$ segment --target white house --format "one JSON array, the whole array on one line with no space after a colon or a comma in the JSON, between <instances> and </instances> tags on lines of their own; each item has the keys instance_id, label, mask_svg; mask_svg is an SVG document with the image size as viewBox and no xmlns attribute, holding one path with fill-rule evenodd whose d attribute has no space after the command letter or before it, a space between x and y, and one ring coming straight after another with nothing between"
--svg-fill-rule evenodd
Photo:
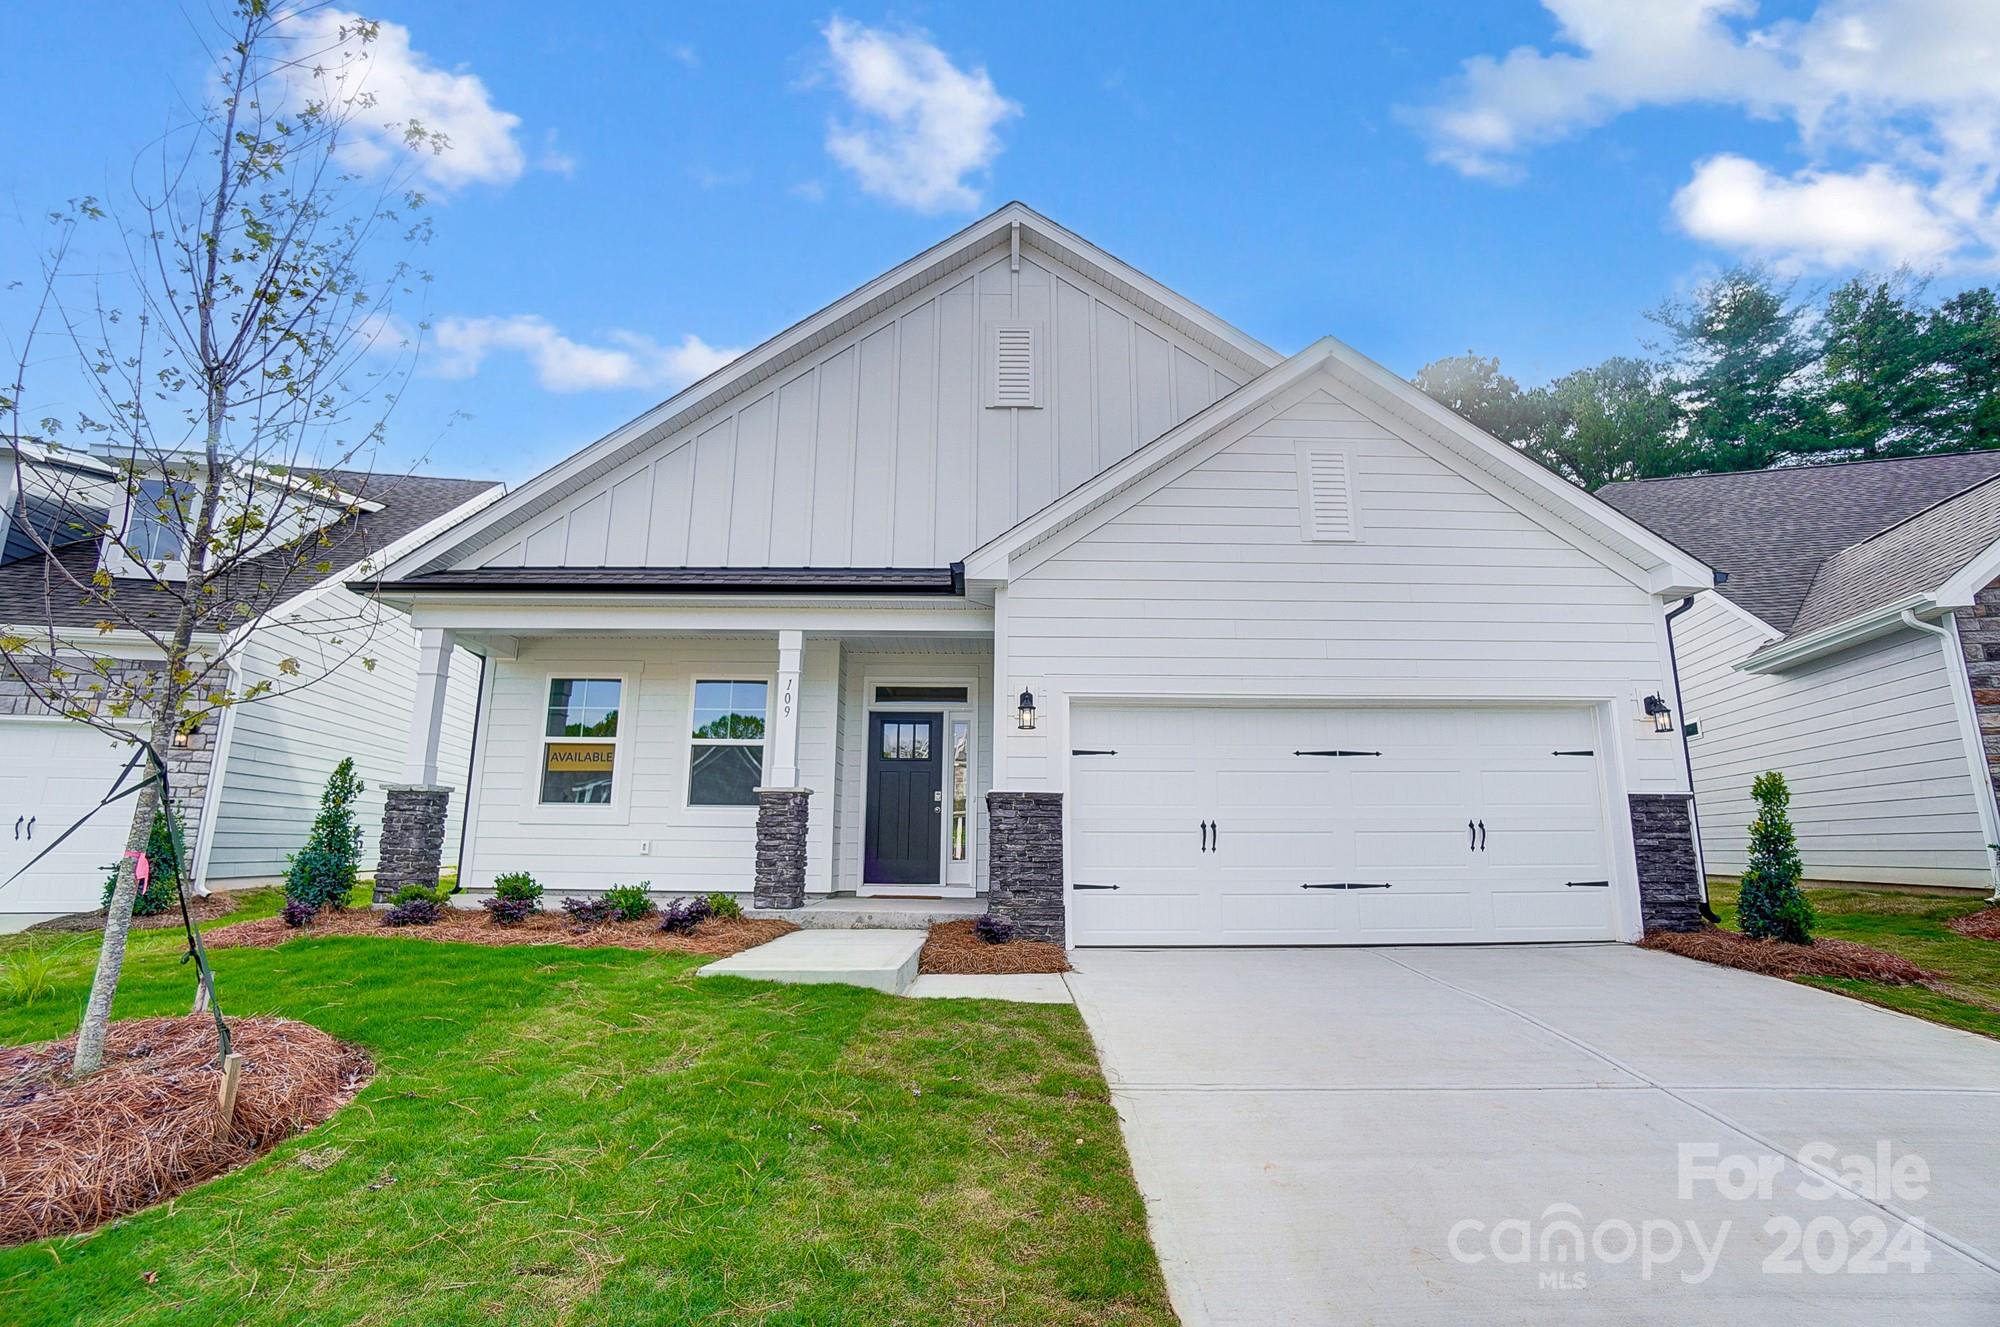
<instances>
[{"instance_id":1,"label":"white house","mask_svg":"<svg viewBox=\"0 0 2000 1327\"><path fill-rule=\"evenodd\" d=\"M364 825L380 820L385 786L399 777L421 659L419 639L402 615L350 590L345 584L469 518L501 495L500 486L482 481L337 472L324 476L333 492L292 483L281 502L269 499L279 477L251 475L231 501L244 509L259 502L284 514L266 530L274 558L282 540L324 532L327 572L314 567L292 572L278 592L263 587L252 565L230 595L257 613L257 625L230 651L232 687L239 694L267 680L273 694L226 710L171 751L168 769L193 856L192 880L199 886L230 887L279 878L311 825L325 781L341 758L352 756L368 788L360 809ZM145 548L163 577L183 576L171 522L154 520L148 500L172 475L130 480L128 465L87 453L21 444L0 464L0 631L39 641L72 641L131 670L158 669L161 651L139 630L98 631L104 611L83 602L70 577L108 571L123 615L168 614L175 602L128 561L130 548ZM0 890L0 930L98 906L104 877L125 846L131 802L115 802L43 857L55 839L107 793L131 756L131 745L47 712L10 666L0 666L0 881L40 856L28 872ZM480 660L463 650L429 662L449 669L459 693L437 714L446 783L464 786ZM196 648L221 653L224 632L200 632ZM447 828L447 864L456 858L457 817ZM312 683L292 689L290 676Z\"/></svg>"},{"instance_id":2,"label":"white house","mask_svg":"<svg viewBox=\"0 0 2000 1327\"><path fill-rule=\"evenodd\" d=\"M1995 889L2000 880L1994 777L2000 761L2000 453L1988 451L1608 485L1599 496L1726 574L1726 581L1674 623L1704 857L1712 874L1740 872L1744 865L1752 779L1768 769L1786 774L1807 877L1818 880Z\"/></svg>"},{"instance_id":3,"label":"white house","mask_svg":"<svg viewBox=\"0 0 2000 1327\"><path fill-rule=\"evenodd\" d=\"M1286 357L1026 207L1012 203L794 326L393 563L375 592L427 635L485 656L462 880L475 890L518 868L563 891L645 882L660 893L751 888L762 905L792 907L831 894L988 897L992 909L1069 943L1331 943L1635 938L1644 924L1690 925L1698 896L1680 740L1647 711L1676 710L1664 610L1712 584L1702 562L1539 468L1334 339ZM450 799L436 791L440 685L421 689L406 789L392 793L386 839L418 832ZM421 849L381 872L385 884L425 875Z\"/></svg>"}]
</instances>

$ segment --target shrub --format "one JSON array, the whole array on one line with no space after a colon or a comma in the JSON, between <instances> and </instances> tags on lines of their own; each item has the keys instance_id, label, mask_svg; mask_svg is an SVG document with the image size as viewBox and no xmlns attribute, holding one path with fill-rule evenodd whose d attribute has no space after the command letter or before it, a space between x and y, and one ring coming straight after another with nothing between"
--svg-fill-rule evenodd
<instances>
[{"instance_id":1,"label":"shrub","mask_svg":"<svg viewBox=\"0 0 2000 1327\"><path fill-rule=\"evenodd\" d=\"M349 757L340 762L327 782L318 813L306 843L289 861L285 889L286 896L317 908L343 908L355 885L362 846L362 831L355 819L354 806L366 786L354 773L354 761Z\"/></svg>"},{"instance_id":2,"label":"shrub","mask_svg":"<svg viewBox=\"0 0 2000 1327\"><path fill-rule=\"evenodd\" d=\"M636 921L652 915L657 909L655 904L648 895L649 881L636 886L617 885L606 890L602 897L616 919L623 921Z\"/></svg>"},{"instance_id":3,"label":"shrub","mask_svg":"<svg viewBox=\"0 0 2000 1327\"><path fill-rule=\"evenodd\" d=\"M1740 930L1748 937L1811 944L1816 917L1798 882L1804 872L1787 810L1790 794L1783 775L1772 770L1756 778L1751 791L1758 805L1758 815L1751 825L1747 868L1742 876L1738 905Z\"/></svg>"},{"instance_id":4,"label":"shrub","mask_svg":"<svg viewBox=\"0 0 2000 1327\"><path fill-rule=\"evenodd\" d=\"M509 872L496 878L494 888L495 897L504 900L526 902L538 906L545 888L528 872Z\"/></svg>"},{"instance_id":5,"label":"shrub","mask_svg":"<svg viewBox=\"0 0 2000 1327\"><path fill-rule=\"evenodd\" d=\"M662 912L659 930L673 933L690 933L703 921L713 915L713 908L709 897L696 896L673 900Z\"/></svg>"},{"instance_id":6,"label":"shrub","mask_svg":"<svg viewBox=\"0 0 2000 1327\"><path fill-rule=\"evenodd\" d=\"M310 923L317 915L318 909L311 905L295 899L288 899L282 907L280 915L286 924L293 927L303 927Z\"/></svg>"},{"instance_id":7,"label":"shrub","mask_svg":"<svg viewBox=\"0 0 2000 1327\"><path fill-rule=\"evenodd\" d=\"M496 896L483 900L481 906L488 911L493 921L502 925L512 925L522 922L538 911L538 905L534 900L500 897Z\"/></svg>"},{"instance_id":8,"label":"shrub","mask_svg":"<svg viewBox=\"0 0 2000 1327\"><path fill-rule=\"evenodd\" d=\"M614 913L613 905L605 898L571 896L562 900L562 909L572 922L581 927L595 926L609 921Z\"/></svg>"},{"instance_id":9,"label":"shrub","mask_svg":"<svg viewBox=\"0 0 2000 1327\"><path fill-rule=\"evenodd\" d=\"M725 920L737 920L742 918L743 912L740 902L730 893L716 892L705 896L711 916Z\"/></svg>"},{"instance_id":10,"label":"shrub","mask_svg":"<svg viewBox=\"0 0 2000 1327\"><path fill-rule=\"evenodd\" d=\"M150 865L149 879L134 897L133 916L142 917L163 914L176 905L179 875L173 846L176 836L181 834L181 826L177 816L169 823L170 810L161 808L156 810L145 851ZM108 909L116 886L120 859L109 871L103 888L101 907Z\"/></svg>"},{"instance_id":11,"label":"shrub","mask_svg":"<svg viewBox=\"0 0 2000 1327\"><path fill-rule=\"evenodd\" d=\"M434 889L414 884L400 887L391 898L392 905L400 905L417 901L429 901L445 905L451 892L441 885Z\"/></svg>"},{"instance_id":12,"label":"shrub","mask_svg":"<svg viewBox=\"0 0 2000 1327\"><path fill-rule=\"evenodd\" d=\"M433 925L442 919L446 905L431 897L413 898L394 906L383 915L383 925L393 927L420 925Z\"/></svg>"},{"instance_id":13,"label":"shrub","mask_svg":"<svg viewBox=\"0 0 2000 1327\"><path fill-rule=\"evenodd\" d=\"M1015 923L1004 916L988 913L983 914L974 921L972 929L974 936L989 944L1005 944L1013 938Z\"/></svg>"}]
</instances>

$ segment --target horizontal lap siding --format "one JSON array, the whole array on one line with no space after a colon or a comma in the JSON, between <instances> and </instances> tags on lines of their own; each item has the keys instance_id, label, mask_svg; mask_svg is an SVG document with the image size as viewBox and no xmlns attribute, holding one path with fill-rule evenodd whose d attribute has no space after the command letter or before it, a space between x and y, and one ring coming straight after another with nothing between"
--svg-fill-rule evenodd
<instances>
[{"instance_id":1,"label":"horizontal lap siding","mask_svg":"<svg viewBox=\"0 0 2000 1327\"><path fill-rule=\"evenodd\" d=\"M1949 679L1936 638L1908 631L1863 645L1816 666L1775 674L1749 674L1733 667L1765 642L1764 634L1718 603L1701 603L1675 626L1688 714L1700 727L1689 745L1700 802L1704 851L1711 874L1738 874L1745 865L1747 827L1756 814L1749 787L1757 774L1774 769L1785 774L1793 796L1791 812L1808 878L1982 887L1989 882L1983 836Z\"/></svg>"},{"instance_id":2,"label":"horizontal lap siding","mask_svg":"<svg viewBox=\"0 0 2000 1327\"><path fill-rule=\"evenodd\" d=\"M775 640L599 640L524 641L518 660L494 661L481 756L481 782L468 884L484 889L498 873L528 869L550 889L584 891L647 881L661 892L747 891L752 885L756 809L686 807L691 695L694 679L770 679L776 671ZM628 781L626 813L613 823L581 816L567 821L559 808L539 807L532 801L542 741L548 676L584 677L634 671L634 692L620 717L619 777ZM838 646L835 641L810 641L806 649L800 695L799 767L801 784L813 790L808 838L808 890L825 893L831 885Z\"/></svg>"},{"instance_id":3,"label":"horizontal lap siding","mask_svg":"<svg viewBox=\"0 0 2000 1327\"><path fill-rule=\"evenodd\" d=\"M1033 685L1041 692L1432 698L1447 704L1468 694L1619 701L1635 720L1625 732L1632 791L1685 790L1677 744L1640 730L1635 697L1666 682L1660 605L1629 581L1321 386L1231 441L1185 473L1009 581L1006 686ZM1301 536L1296 450L1300 441L1337 443L1351 450L1361 540L1308 543ZM1002 786L1023 791L1056 784L1064 735L1047 730L1012 736Z\"/></svg>"},{"instance_id":4,"label":"horizontal lap siding","mask_svg":"<svg viewBox=\"0 0 2000 1327\"><path fill-rule=\"evenodd\" d=\"M945 566L1233 389L1246 374L1065 267L1041 263L1030 251L1013 274L1005 256L943 279L821 350L812 361L662 440L621 469L582 488L529 526L463 558L463 566ZM988 409L989 327L1022 322L1037 327L1040 409Z\"/></svg>"},{"instance_id":5,"label":"horizontal lap siding","mask_svg":"<svg viewBox=\"0 0 2000 1327\"><path fill-rule=\"evenodd\" d=\"M301 620L280 622L254 633L243 656L246 687L267 679L280 694L237 707L208 874L214 880L268 878L284 873L288 857L304 844L329 774L342 758L352 756L367 788L355 814L364 831L364 869L372 869L381 820L384 785L403 780L418 667L417 636L403 615L336 589L309 604ZM461 649L454 654L440 749L440 780L453 790L446 833L445 865L456 863L479 669L479 658ZM286 657L300 661L298 677L283 676L278 665Z\"/></svg>"}]
</instances>

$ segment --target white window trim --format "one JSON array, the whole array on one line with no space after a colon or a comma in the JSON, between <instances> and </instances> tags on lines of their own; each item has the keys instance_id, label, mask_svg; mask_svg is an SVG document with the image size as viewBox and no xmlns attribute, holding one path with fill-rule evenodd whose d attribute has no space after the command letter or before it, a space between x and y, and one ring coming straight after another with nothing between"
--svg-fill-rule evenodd
<instances>
[{"instance_id":1,"label":"white window trim","mask_svg":"<svg viewBox=\"0 0 2000 1327\"><path fill-rule=\"evenodd\" d=\"M533 735L524 782L524 822L545 824L629 824L630 814L632 732L639 706L639 682L644 666L635 662L601 661L566 662L542 670L533 715ZM611 801L601 804L546 802L541 799L546 743L557 740L608 741L614 750ZM545 731L551 686L557 680L616 680L620 686L618 734L609 739L552 739Z\"/></svg>"},{"instance_id":2,"label":"white window trim","mask_svg":"<svg viewBox=\"0 0 2000 1327\"><path fill-rule=\"evenodd\" d=\"M129 537L139 485L146 483L174 483L171 479L147 477L132 480L125 492L123 505L117 524L103 536L101 559L105 571L115 578L156 578L166 581L186 581L189 570L186 543L190 531L182 531L183 546L180 558L155 562L145 562L132 556L122 541ZM191 497L187 515L190 526L197 520L200 508L199 493Z\"/></svg>"},{"instance_id":3,"label":"white window trim","mask_svg":"<svg viewBox=\"0 0 2000 1327\"><path fill-rule=\"evenodd\" d=\"M725 667L691 670L687 680L687 703L683 712L682 737L684 748L682 791L682 809L696 816L712 814L735 820L754 819L759 808L756 802L740 805L699 804L692 802L692 770L696 746L726 745L759 747L763 755L761 780L768 776L773 704L778 692L776 673ZM702 682L762 682L766 688L765 734L758 740L697 738L693 734L697 687Z\"/></svg>"},{"instance_id":4,"label":"white window trim","mask_svg":"<svg viewBox=\"0 0 2000 1327\"><path fill-rule=\"evenodd\" d=\"M975 675L867 673L863 676L861 739L862 800L857 870L860 893L891 894L935 889L948 897L973 897L977 894L982 808L979 784L979 723L982 705L980 679ZM872 716L877 713L942 713L944 730L940 736L945 749L940 778L944 812L940 832L939 885L887 885L866 881L866 814L872 792L873 757ZM957 717L968 721L968 774L967 857L955 865L950 858L950 727ZM880 686L965 686L966 702L905 701L877 702L874 698ZM953 865L960 867L954 879Z\"/></svg>"}]
</instances>

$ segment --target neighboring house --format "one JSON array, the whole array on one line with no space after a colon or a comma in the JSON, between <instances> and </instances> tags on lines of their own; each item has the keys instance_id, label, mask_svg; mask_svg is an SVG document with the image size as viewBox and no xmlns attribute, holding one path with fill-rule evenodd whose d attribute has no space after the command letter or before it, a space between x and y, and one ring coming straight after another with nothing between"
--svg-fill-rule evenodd
<instances>
[{"instance_id":1,"label":"neighboring house","mask_svg":"<svg viewBox=\"0 0 2000 1327\"><path fill-rule=\"evenodd\" d=\"M1806 875L1817 880L1993 889L1999 880L1994 775L2000 768L2000 484L2000 451L1621 483L1601 489L1599 496L1714 567L1727 580L1673 623L1706 866L1714 874L1741 872L1753 810L1751 780L1768 769L1786 774Z\"/></svg>"},{"instance_id":2,"label":"neighboring house","mask_svg":"<svg viewBox=\"0 0 2000 1327\"><path fill-rule=\"evenodd\" d=\"M1644 701L1674 707L1663 607L1712 584L1702 563L1454 416L1394 375L1330 338L1287 358L1020 204L1011 204L755 349L392 564L376 592L423 630L486 655L462 882L478 891L504 871L528 870L558 892L646 882L658 893L751 889L760 905L789 907L825 894L983 896L1031 933L1083 944L1365 943L1634 938L1643 924L1690 925L1699 896L1679 738L1656 732ZM420 837L449 794L392 793L379 887L426 876ZM425 765L440 741L420 707L411 765Z\"/></svg>"},{"instance_id":3,"label":"neighboring house","mask_svg":"<svg viewBox=\"0 0 2000 1327\"><path fill-rule=\"evenodd\" d=\"M294 572L281 598L262 586L229 591L262 619L235 655L234 684L237 692L268 679L281 693L230 708L170 752L169 771L192 851L195 882L223 887L277 878L309 830L325 780L342 757L353 756L368 787L362 806L370 867L385 788L401 777L414 686L420 671L419 642L403 616L352 592L344 582L377 572L395 555L469 518L502 494L499 485L480 481L335 472L324 477L360 506L356 516L330 493L283 504L294 513L277 535L324 534L330 573ZM123 564L124 553L103 534L114 511L124 523L147 519L143 503L128 503L125 470L100 456L22 444L19 493L13 459L0 447L0 536L0 630L45 639L47 628L133 670L158 669L159 650L138 631L98 632L103 610L85 605L61 571L87 577L99 566L111 573L122 612L156 614L162 627L170 622L175 600ZM20 679L0 667L0 878L9 877L105 795L133 748L82 724L47 714ZM0 930L99 905L103 880L127 841L131 802L106 808L0 895ZM469 754L479 659L459 650L445 662L465 697L446 706L440 726L448 780L462 785ZM174 576L177 534L125 524L125 542L144 547ZM297 661L303 687L290 691L280 661ZM266 478L246 485L241 502L257 502L256 491L278 481ZM51 567L40 550L54 544L62 569ZM444 851L455 860L455 821ZM258 561L241 578L253 587Z\"/></svg>"}]
</instances>

